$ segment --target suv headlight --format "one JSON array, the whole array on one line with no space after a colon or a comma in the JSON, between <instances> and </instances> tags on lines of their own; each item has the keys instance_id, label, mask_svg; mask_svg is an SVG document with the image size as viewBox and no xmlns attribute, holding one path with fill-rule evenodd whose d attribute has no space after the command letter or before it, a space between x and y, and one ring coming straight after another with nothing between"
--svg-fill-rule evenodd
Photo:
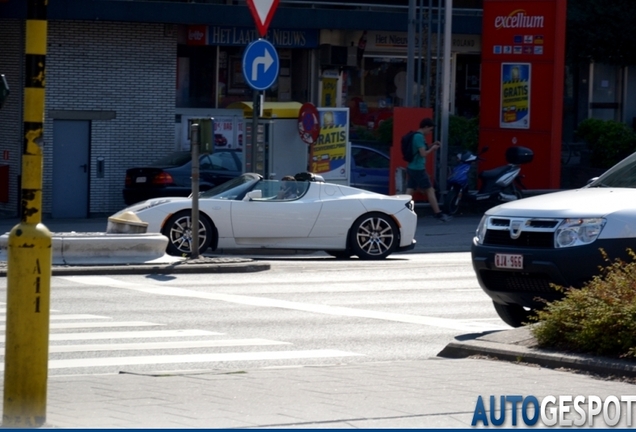
<instances>
[{"instance_id":1,"label":"suv headlight","mask_svg":"<svg viewBox=\"0 0 636 432\"><path fill-rule=\"evenodd\" d=\"M564 219L555 232L555 248L561 248L590 244L596 240L600 234L606 222L604 218L582 218L578 219Z\"/></svg>"},{"instance_id":2,"label":"suv headlight","mask_svg":"<svg viewBox=\"0 0 636 432\"><path fill-rule=\"evenodd\" d=\"M487 229L487 224L488 216L483 216L476 230L475 238L478 244L483 244L483 243Z\"/></svg>"}]
</instances>

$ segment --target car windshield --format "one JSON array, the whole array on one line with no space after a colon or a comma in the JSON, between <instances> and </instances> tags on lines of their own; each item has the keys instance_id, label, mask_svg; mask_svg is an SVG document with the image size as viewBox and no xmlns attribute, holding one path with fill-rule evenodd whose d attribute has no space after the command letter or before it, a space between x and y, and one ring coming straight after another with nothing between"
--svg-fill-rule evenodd
<instances>
[{"instance_id":1,"label":"car windshield","mask_svg":"<svg viewBox=\"0 0 636 432\"><path fill-rule=\"evenodd\" d=\"M244 194L261 178L258 174L251 173L247 173L213 188L200 194L200 198L209 198L231 200L241 199Z\"/></svg>"},{"instance_id":2,"label":"car windshield","mask_svg":"<svg viewBox=\"0 0 636 432\"><path fill-rule=\"evenodd\" d=\"M636 152L624 159L589 184L588 187L601 187L624 188L636 188Z\"/></svg>"}]
</instances>

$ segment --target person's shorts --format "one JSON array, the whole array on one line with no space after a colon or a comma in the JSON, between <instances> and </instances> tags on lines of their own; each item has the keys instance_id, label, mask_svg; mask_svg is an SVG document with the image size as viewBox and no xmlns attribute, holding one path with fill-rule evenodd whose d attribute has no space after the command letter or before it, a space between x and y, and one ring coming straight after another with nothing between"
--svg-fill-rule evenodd
<instances>
[{"instance_id":1,"label":"person's shorts","mask_svg":"<svg viewBox=\"0 0 636 432\"><path fill-rule=\"evenodd\" d=\"M424 190L431 188L432 184L428 174L425 170L415 170L407 169L407 188L415 190L419 189Z\"/></svg>"}]
</instances>

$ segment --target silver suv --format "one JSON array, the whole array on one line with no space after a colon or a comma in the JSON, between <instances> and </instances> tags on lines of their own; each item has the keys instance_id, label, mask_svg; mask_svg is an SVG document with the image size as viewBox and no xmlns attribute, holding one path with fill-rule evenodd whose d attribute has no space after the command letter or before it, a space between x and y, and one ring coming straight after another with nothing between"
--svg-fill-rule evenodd
<instances>
[{"instance_id":1,"label":"silver suv","mask_svg":"<svg viewBox=\"0 0 636 432\"><path fill-rule=\"evenodd\" d=\"M579 288L599 272L599 268L608 264L604 259L601 250L605 251L611 261L617 258L629 261L628 249L636 250L636 152L582 188L536 196L502 204L487 211L478 226L471 250L473 266L482 289L492 298L495 309L503 321L516 328L527 321L533 309L540 308L545 302L561 298L563 294L550 284Z\"/></svg>"}]
</instances>

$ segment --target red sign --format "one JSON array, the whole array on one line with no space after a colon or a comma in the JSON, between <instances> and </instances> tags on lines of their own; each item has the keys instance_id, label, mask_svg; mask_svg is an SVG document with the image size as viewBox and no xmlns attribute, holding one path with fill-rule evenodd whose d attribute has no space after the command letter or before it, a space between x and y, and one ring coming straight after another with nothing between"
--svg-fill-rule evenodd
<instances>
[{"instance_id":1,"label":"red sign","mask_svg":"<svg viewBox=\"0 0 636 432\"><path fill-rule=\"evenodd\" d=\"M566 0L484 0L483 20L480 124L480 147L489 146L488 159L482 163L480 169L488 169L505 164L505 151L509 146L518 145L530 148L534 153L534 160L521 168L525 185L530 189L558 189L560 184L565 41L566 13Z\"/></svg>"},{"instance_id":2,"label":"red sign","mask_svg":"<svg viewBox=\"0 0 636 432\"><path fill-rule=\"evenodd\" d=\"M279 2L279 0L247 0L247 4L254 19L261 38L265 36Z\"/></svg>"},{"instance_id":3,"label":"red sign","mask_svg":"<svg viewBox=\"0 0 636 432\"><path fill-rule=\"evenodd\" d=\"M301 106L298 121L298 129L302 140L306 143L310 145L316 142L320 134L320 122L318 110L312 103L306 103Z\"/></svg>"},{"instance_id":4,"label":"red sign","mask_svg":"<svg viewBox=\"0 0 636 432\"><path fill-rule=\"evenodd\" d=\"M202 25L193 25L187 27L187 45L208 45L208 26Z\"/></svg>"}]
</instances>

